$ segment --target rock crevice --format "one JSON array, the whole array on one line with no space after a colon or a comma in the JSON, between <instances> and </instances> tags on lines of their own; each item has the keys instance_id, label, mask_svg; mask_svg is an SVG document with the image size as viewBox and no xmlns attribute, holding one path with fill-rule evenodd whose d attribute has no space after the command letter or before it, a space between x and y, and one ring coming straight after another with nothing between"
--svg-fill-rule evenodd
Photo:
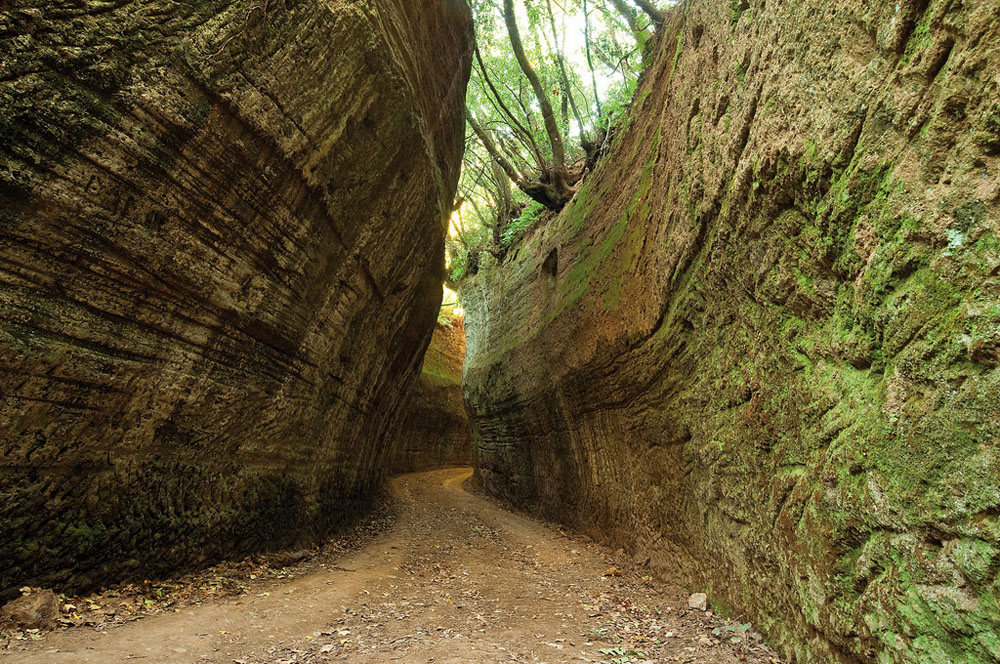
<instances>
[{"instance_id":1,"label":"rock crevice","mask_svg":"<svg viewBox=\"0 0 1000 664\"><path fill-rule=\"evenodd\" d=\"M421 372L405 401L392 441L389 464L390 472L398 473L413 472L460 466L472 466L474 462L470 427L464 408L461 383L462 365L465 354L464 321L459 318L446 325L438 324L424 358Z\"/></svg>"}]
</instances>

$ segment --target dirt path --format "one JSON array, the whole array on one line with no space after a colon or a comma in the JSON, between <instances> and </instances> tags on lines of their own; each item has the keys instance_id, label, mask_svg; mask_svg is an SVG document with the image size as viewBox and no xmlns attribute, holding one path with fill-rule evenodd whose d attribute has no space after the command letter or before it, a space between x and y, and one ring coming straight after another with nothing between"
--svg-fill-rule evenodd
<instances>
[{"instance_id":1,"label":"dirt path","mask_svg":"<svg viewBox=\"0 0 1000 664\"><path fill-rule=\"evenodd\" d=\"M237 598L221 599L105 629L77 628L56 632L20 650L4 653L3 662L101 663L142 661L187 663L272 664L345 661L361 663L412 662L440 664L477 663L643 662L766 663L779 661L747 626L688 609L682 592L653 583L638 569L599 546L582 542L529 518L509 512L461 489L471 470L455 469L403 476L393 481L393 489L403 505L396 526L359 550L291 580L279 582Z\"/></svg>"}]
</instances>

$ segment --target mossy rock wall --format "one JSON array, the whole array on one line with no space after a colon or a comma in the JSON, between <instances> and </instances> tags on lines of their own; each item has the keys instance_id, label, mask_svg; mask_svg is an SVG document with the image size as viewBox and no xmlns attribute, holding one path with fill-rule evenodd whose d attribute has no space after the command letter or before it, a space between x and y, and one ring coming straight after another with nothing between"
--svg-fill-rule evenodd
<instances>
[{"instance_id":1,"label":"mossy rock wall","mask_svg":"<svg viewBox=\"0 0 1000 664\"><path fill-rule=\"evenodd\" d=\"M168 570L266 548L309 542L362 511L385 470L389 432L430 339L441 296L444 235L463 149L463 101L472 23L463 0L221 0L124 2L11 0L0 4L0 458L0 599L24 585L79 589L126 578L149 578Z\"/></svg>"},{"instance_id":2,"label":"mossy rock wall","mask_svg":"<svg viewBox=\"0 0 1000 664\"><path fill-rule=\"evenodd\" d=\"M393 438L389 471L397 473L412 472L459 466L472 466L474 462L470 427L464 408L461 380L465 350L464 321L460 318L448 325L437 325L424 358L421 373L407 396Z\"/></svg>"},{"instance_id":3,"label":"mossy rock wall","mask_svg":"<svg viewBox=\"0 0 1000 664\"><path fill-rule=\"evenodd\" d=\"M747 616L798 662L986 663L1000 660L1000 119L1000 2L802 0L798 2L690 0L671 12L652 52L625 130L561 215L462 285L468 344L463 386L484 485L489 491L624 547L659 571L678 574L721 610Z\"/></svg>"}]
</instances>

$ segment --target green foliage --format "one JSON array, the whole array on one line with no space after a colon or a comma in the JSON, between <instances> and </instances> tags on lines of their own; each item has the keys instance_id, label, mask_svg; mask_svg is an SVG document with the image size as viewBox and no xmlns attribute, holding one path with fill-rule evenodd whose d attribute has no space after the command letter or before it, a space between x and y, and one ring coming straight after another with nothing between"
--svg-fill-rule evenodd
<instances>
[{"instance_id":1,"label":"green foliage","mask_svg":"<svg viewBox=\"0 0 1000 664\"><path fill-rule=\"evenodd\" d=\"M610 661L613 664L632 664L646 659L646 655L641 652L619 646L611 648L603 648L598 651L602 654L610 656Z\"/></svg>"},{"instance_id":2,"label":"green foliage","mask_svg":"<svg viewBox=\"0 0 1000 664\"><path fill-rule=\"evenodd\" d=\"M731 27L735 27L745 11L749 10L749 2L746 0L730 0L731 19L730 22Z\"/></svg>"},{"instance_id":3,"label":"green foliage","mask_svg":"<svg viewBox=\"0 0 1000 664\"><path fill-rule=\"evenodd\" d=\"M438 324L446 327L452 327L461 316L460 311L460 306L456 297L453 294L451 299L446 299L442 304L438 314L437 321Z\"/></svg>"},{"instance_id":4,"label":"green foliage","mask_svg":"<svg viewBox=\"0 0 1000 664\"><path fill-rule=\"evenodd\" d=\"M504 230L502 234L502 245L504 249L509 248L515 239L526 229L533 225L545 209L541 204L534 201L530 201L519 216L510 223Z\"/></svg>"},{"instance_id":5,"label":"green foliage","mask_svg":"<svg viewBox=\"0 0 1000 664\"><path fill-rule=\"evenodd\" d=\"M455 282L476 271L485 251L501 258L529 226L543 219L542 206L522 190L525 181L546 182L553 162L553 149L535 94L513 53L502 11L502 0L471 0L477 32L478 55L474 60L467 98L468 113L488 136L493 155L470 125L467 130L466 151L459 187L461 204L461 235L448 241L449 278ZM651 28L640 11L625 16L606 0L537 0L515 4L520 41L552 107L565 151L566 165L577 179L603 145L609 130L626 116L642 66L642 50ZM511 169L523 177L521 182L511 180Z\"/></svg>"},{"instance_id":6,"label":"green foliage","mask_svg":"<svg viewBox=\"0 0 1000 664\"><path fill-rule=\"evenodd\" d=\"M613 126L624 118L635 94L638 78L615 83L609 90L607 98L602 107L603 112L600 118L600 124L606 127Z\"/></svg>"},{"instance_id":7,"label":"green foliage","mask_svg":"<svg viewBox=\"0 0 1000 664\"><path fill-rule=\"evenodd\" d=\"M480 224L474 226L461 236L448 239L447 244L449 277L452 282L459 282L466 274L476 272L482 255L488 248L490 241L489 228L484 225Z\"/></svg>"}]
</instances>

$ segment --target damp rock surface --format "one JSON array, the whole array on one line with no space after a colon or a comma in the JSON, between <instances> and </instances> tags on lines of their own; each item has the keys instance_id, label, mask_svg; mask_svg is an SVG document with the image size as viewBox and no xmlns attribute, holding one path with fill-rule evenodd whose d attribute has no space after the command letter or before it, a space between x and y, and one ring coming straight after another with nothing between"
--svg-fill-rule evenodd
<instances>
[{"instance_id":1,"label":"damp rock surface","mask_svg":"<svg viewBox=\"0 0 1000 664\"><path fill-rule=\"evenodd\" d=\"M1000 3L819 1L787 2L694 0L672 11L653 50L625 127L604 162L584 181L572 203L553 221L532 231L499 265L485 265L462 285L468 342L464 389L484 487L497 496L569 524L645 560L660 574L687 579L719 611L748 615L767 637L799 662L993 662L1000 653L997 566L1000 543L1000 373L996 354L1000 322Z\"/></svg>"}]
</instances>

